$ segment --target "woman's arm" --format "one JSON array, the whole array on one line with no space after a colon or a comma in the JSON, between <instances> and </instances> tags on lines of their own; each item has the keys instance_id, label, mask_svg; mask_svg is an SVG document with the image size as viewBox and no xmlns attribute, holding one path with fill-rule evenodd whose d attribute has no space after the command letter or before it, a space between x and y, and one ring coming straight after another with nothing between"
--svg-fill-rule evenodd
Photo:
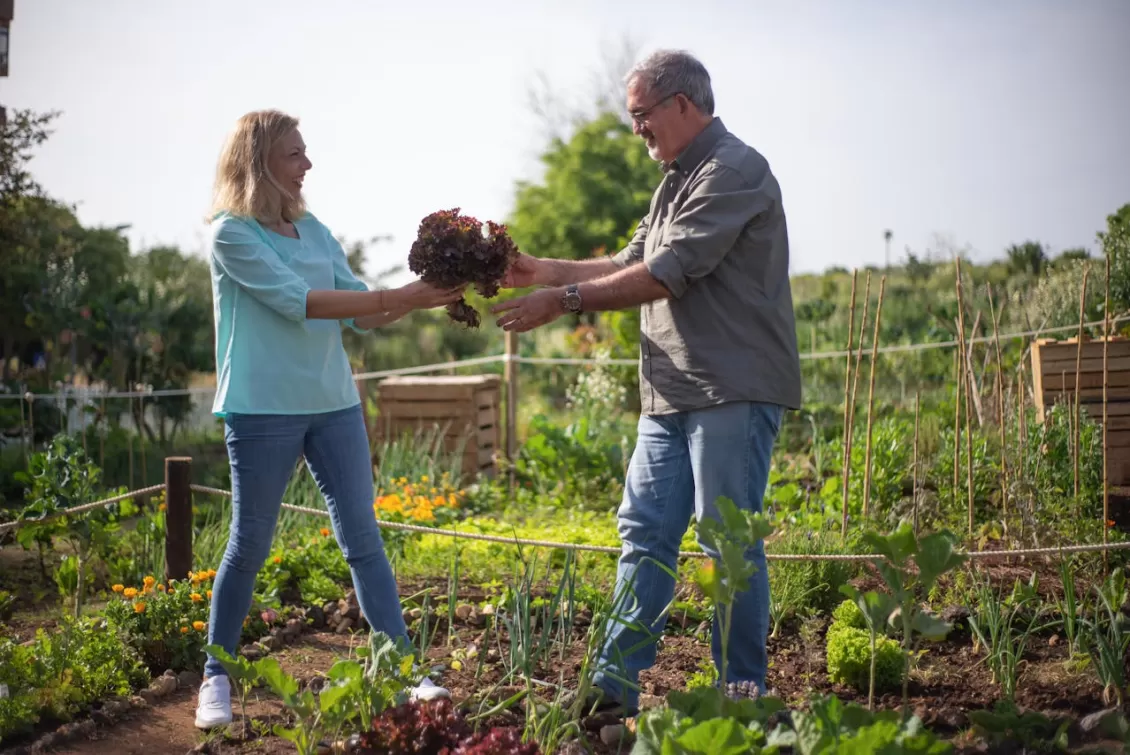
<instances>
[{"instance_id":1,"label":"woman's arm","mask_svg":"<svg viewBox=\"0 0 1130 755\"><path fill-rule=\"evenodd\" d=\"M460 299L465 285L450 289L440 289L418 280L398 288L389 290L365 291L335 290L310 290L306 297L306 319L337 319L359 318L397 312L404 313L417 309L428 309L448 304Z\"/></svg>"},{"instance_id":2,"label":"woman's arm","mask_svg":"<svg viewBox=\"0 0 1130 755\"><path fill-rule=\"evenodd\" d=\"M354 323L358 329L366 330L381 327L394 323L409 313L404 310L396 310L355 318Z\"/></svg>"}]
</instances>

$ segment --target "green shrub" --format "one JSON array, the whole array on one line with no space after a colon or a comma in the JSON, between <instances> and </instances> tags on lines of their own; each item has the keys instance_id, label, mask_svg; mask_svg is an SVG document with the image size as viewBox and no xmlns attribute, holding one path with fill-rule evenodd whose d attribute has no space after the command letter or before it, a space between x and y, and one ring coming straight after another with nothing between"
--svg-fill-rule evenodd
<instances>
[{"instance_id":1,"label":"green shrub","mask_svg":"<svg viewBox=\"0 0 1130 755\"><path fill-rule=\"evenodd\" d=\"M826 649L827 671L831 681L849 685L859 691L866 691L869 687L871 657L870 646L870 634L865 630L835 622L828 632ZM905 663L902 651L898 643L890 638L878 636L876 647L875 691L898 689L902 683Z\"/></svg>"},{"instance_id":2,"label":"green shrub","mask_svg":"<svg viewBox=\"0 0 1130 755\"><path fill-rule=\"evenodd\" d=\"M865 630L867 630L867 626L866 621L862 612L856 603L852 600L845 600L837 606L832 615L833 621L833 626L843 626Z\"/></svg>"}]
</instances>

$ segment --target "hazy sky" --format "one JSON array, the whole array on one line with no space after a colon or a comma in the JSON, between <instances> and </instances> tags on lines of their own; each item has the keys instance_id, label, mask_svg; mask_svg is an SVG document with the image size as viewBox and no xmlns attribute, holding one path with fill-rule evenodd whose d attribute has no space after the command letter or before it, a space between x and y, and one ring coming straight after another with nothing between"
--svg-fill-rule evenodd
<instances>
[{"instance_id":1,"label":"hazy sky","mask_svg":"<svg viewBox=\"0 0 1130 755\"><path fill-rule=\"evenodd\" d=\"M423 215L456 205L483 219L503 219L511 209L515 180L537 176L543 133L527 107L526 88L541 69L567 98L585 94L603 48L627 33L646 51L667 46L689 49L703 60L713 76L718 113L732 131L766 155L783 186L795 272L883 261L883 228L893 229L892 257L928 248L938 232L982 258L999 256L1007 244L1033 237L1057 252L1074 245L1092 248L1107 215L1130 200L1130 0L879 1L627 0L621 3L522 1L201 0L174 3L149 0L15 0L9 78L0 80L0 103L9 109L62 110L55 133L31 166L51 195L75 205L84 224L130 224L133 248L172 242L201 253L215 159L227 129L246 111L274 106L299 116L314 168L305 181L309 205L335 233L356 240L390 232L395 241L373 247L369 272L403 261Z\"/></svg>"}]
</instances>

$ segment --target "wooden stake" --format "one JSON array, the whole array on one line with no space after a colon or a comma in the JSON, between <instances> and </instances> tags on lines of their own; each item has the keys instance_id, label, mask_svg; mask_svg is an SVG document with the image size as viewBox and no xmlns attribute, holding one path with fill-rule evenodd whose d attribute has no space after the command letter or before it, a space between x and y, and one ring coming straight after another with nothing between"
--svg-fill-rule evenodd
<instances>
[{"instance_id":1,"label":"wooden stake","mask_svg":"<svg viewBox=\"0 0 1130 755\"><path fill-rule=\"evenodd\" d=\"M166 581L173 579L185 580L192 568L191 457L168 457L165 461L166 503Z\"/></svg>"},{"instance_id":2,"label":"wooden stake","mask_svg":"<svg viewBox=\"0 0 1130 755\"><path fill-rule=\"evenodd\" d=\"M862 518L866 521L869 511L869 501L871 481L871 464L874 388L880 335L881 312L884 297L886 276L882 275L880 281L880 289L875 320L871 359L865 453L864 491L862 509Z\"/></svg>"},{"instance_id":3,"label":"wooden stake","mask_svg":"<svg viewBox=\"0 0 1130 755\"><path fill-rule=\"evenodd\" d=\"M919 530L919 522L918 507L919 503L918 490L918 462L919 440L920 406L920 390L916 390L915 405L915 416L912 469L912 498L913 530L916 538Z\"/></svg>"},{"instance_id":4,"label":"wooden stake","mask_svg":"<svg viewBox=\"0 0 1130 755\"><path fill-rule=\"evenodd\" d=\"M973 386L971 381L972 377L966 368L965 413L965 427L967 448L968 500L968 533L972 537L974 525L972 462L972 445L970 421L971 404L970 395ZM960 257L956 257L955 261L956 279L956 289L958 304L958 321L960 362L966 365L967 357L965 331L963 289Z\"/></svg>"},{"instance_id":5,"label":"wooden stake","mask_svg":"<svg viewBox=\"0 0 1130 755\"><path fill-rule=\"evenodd\" d=\"M996 381L999 435L1001 447L1001 493L1002 515L1007 527L1008 504L1008 482L1007 439L1005 428L1004 410L1003 361L1000 347L998 318L996 313L991 283L987 287L990 310L993 323L993 330L995 353L997 366L996 375Z\"/></svg>"},{"instance_id":6,"label":"wooden stake","mask_svg":"<svg viewBox=\"0 0 1130 755\"><path fill-rule=\"evenodd\" d=\"M853 270L848 332L849 338L847 348L844 394L844 422L842 446L842 466L843 488L842 513L842 536L846 538L848 518L848 471L850 467L849 446L849 428L851 424L852 408L850 404L851 394L852 358L858 270Z\"/></svg>"},{"instance_id":7,"label":"wooden stake","mask_svg":"<svg viewBox=\"0 0 1130 755\"><path fill-rule=\"evenodd\" d=\"M956 506L958 502L958 493L960 478L961 421L962 389L964 382L965 371L961 369L961 355L959 349L955 349L954 354L955 384L956 382L955 401L954 432L953 495L952 505Z\"/></svg>"},{"instance_id":8,"label":"wooden stake","mask_svg":"<svg viewBox=\"0 0 1130 755\"><path fill-rule=\"evenodd\" d=\"M1080 494L1080 470L1079 466L1080 424L1079 419L1081 394L1080 385L1081 362L1083 346L1086 294L1090 267L1086 265L1084 269L1080 295L1079 322L1077 345L1074 391L1074 411L1075 419L1072 440L1074 448L1074 494L1077 500Z\"/></svg>"},{"instance_id":9,"label":"wooden stake","mask_svg":"<svg viewBox=\"0 0 1130 755\"><path fill-rule=\"evenodd\" d=\"M871 274L868 270L865 285L864 307L861 322L858 349L852 382L852 391L850 399L850 413L845 450L845 462L843 474L843 487L844 505L846 510L849 490L849 482L851 467L851 456L854 434L854 411L858 390L859 374L864 344L864 336L867 320ZM846 515L845 517L842 534L846 537Z\"/></svg>"},{"instance_id":10,"label":"wooden stake","mask_svg":"<svg viewBox=\"0 0 1130 755\"><path fill-rule=\"evenodd\" d=\"M1102 418L1103 474L1103 545L1107 545L1110 520L1109 500L1108 447L1108 390L1109 376L1108 353L1111 320L1110 315L1110 254L1105 257L1105 293L1103 314L1104 318L1103 329L1104 338L1103 351L1103 414ZM1108 551L1104 548L1103 555L1103 561L1104 573L1108 571ZM1078 377L1076 387L1078 396Z\"/></svg>"},{"instance_id":11,"label":"wooden stake","mask_svg":"<svg viewBox=\"0 0 1130 755\"><path fill-rule=\"evenodd\" d=\"M515 360L519 353L518 336L517 332L507 331L505 335L505 348L504 379L506 391L507 408L506 413L506 451L509 469L509 481L512 489L515 483L515 477L513 464L517 454L517 437L516 433L518 392L518 364Z\"/></svg>"}]
</instances>

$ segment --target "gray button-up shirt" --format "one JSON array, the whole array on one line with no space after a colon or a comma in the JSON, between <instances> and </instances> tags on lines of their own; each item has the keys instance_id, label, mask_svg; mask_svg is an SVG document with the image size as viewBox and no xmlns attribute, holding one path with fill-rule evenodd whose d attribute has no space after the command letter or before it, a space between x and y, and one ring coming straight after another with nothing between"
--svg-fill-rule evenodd
<instances>
[{"instance_id":1,"label":"gray button-up shirt","mask_svg":"<svg viewBox=\"0 0 1130 755\"><path fill-rule=\"evenodd\" d=\"M641 221L630 243L612 259L622 267L642 261L651 274L667 288L672 296L642 305L640 383L643 413L661 414L698 409L733 401L769 402L797 410L801 404L801 379L789 274L789 245L780 188L765 158L728 131L716 117L671 164L664 166L666 176L653 195L649 213Z\"/></svg>"}]
</instances>

